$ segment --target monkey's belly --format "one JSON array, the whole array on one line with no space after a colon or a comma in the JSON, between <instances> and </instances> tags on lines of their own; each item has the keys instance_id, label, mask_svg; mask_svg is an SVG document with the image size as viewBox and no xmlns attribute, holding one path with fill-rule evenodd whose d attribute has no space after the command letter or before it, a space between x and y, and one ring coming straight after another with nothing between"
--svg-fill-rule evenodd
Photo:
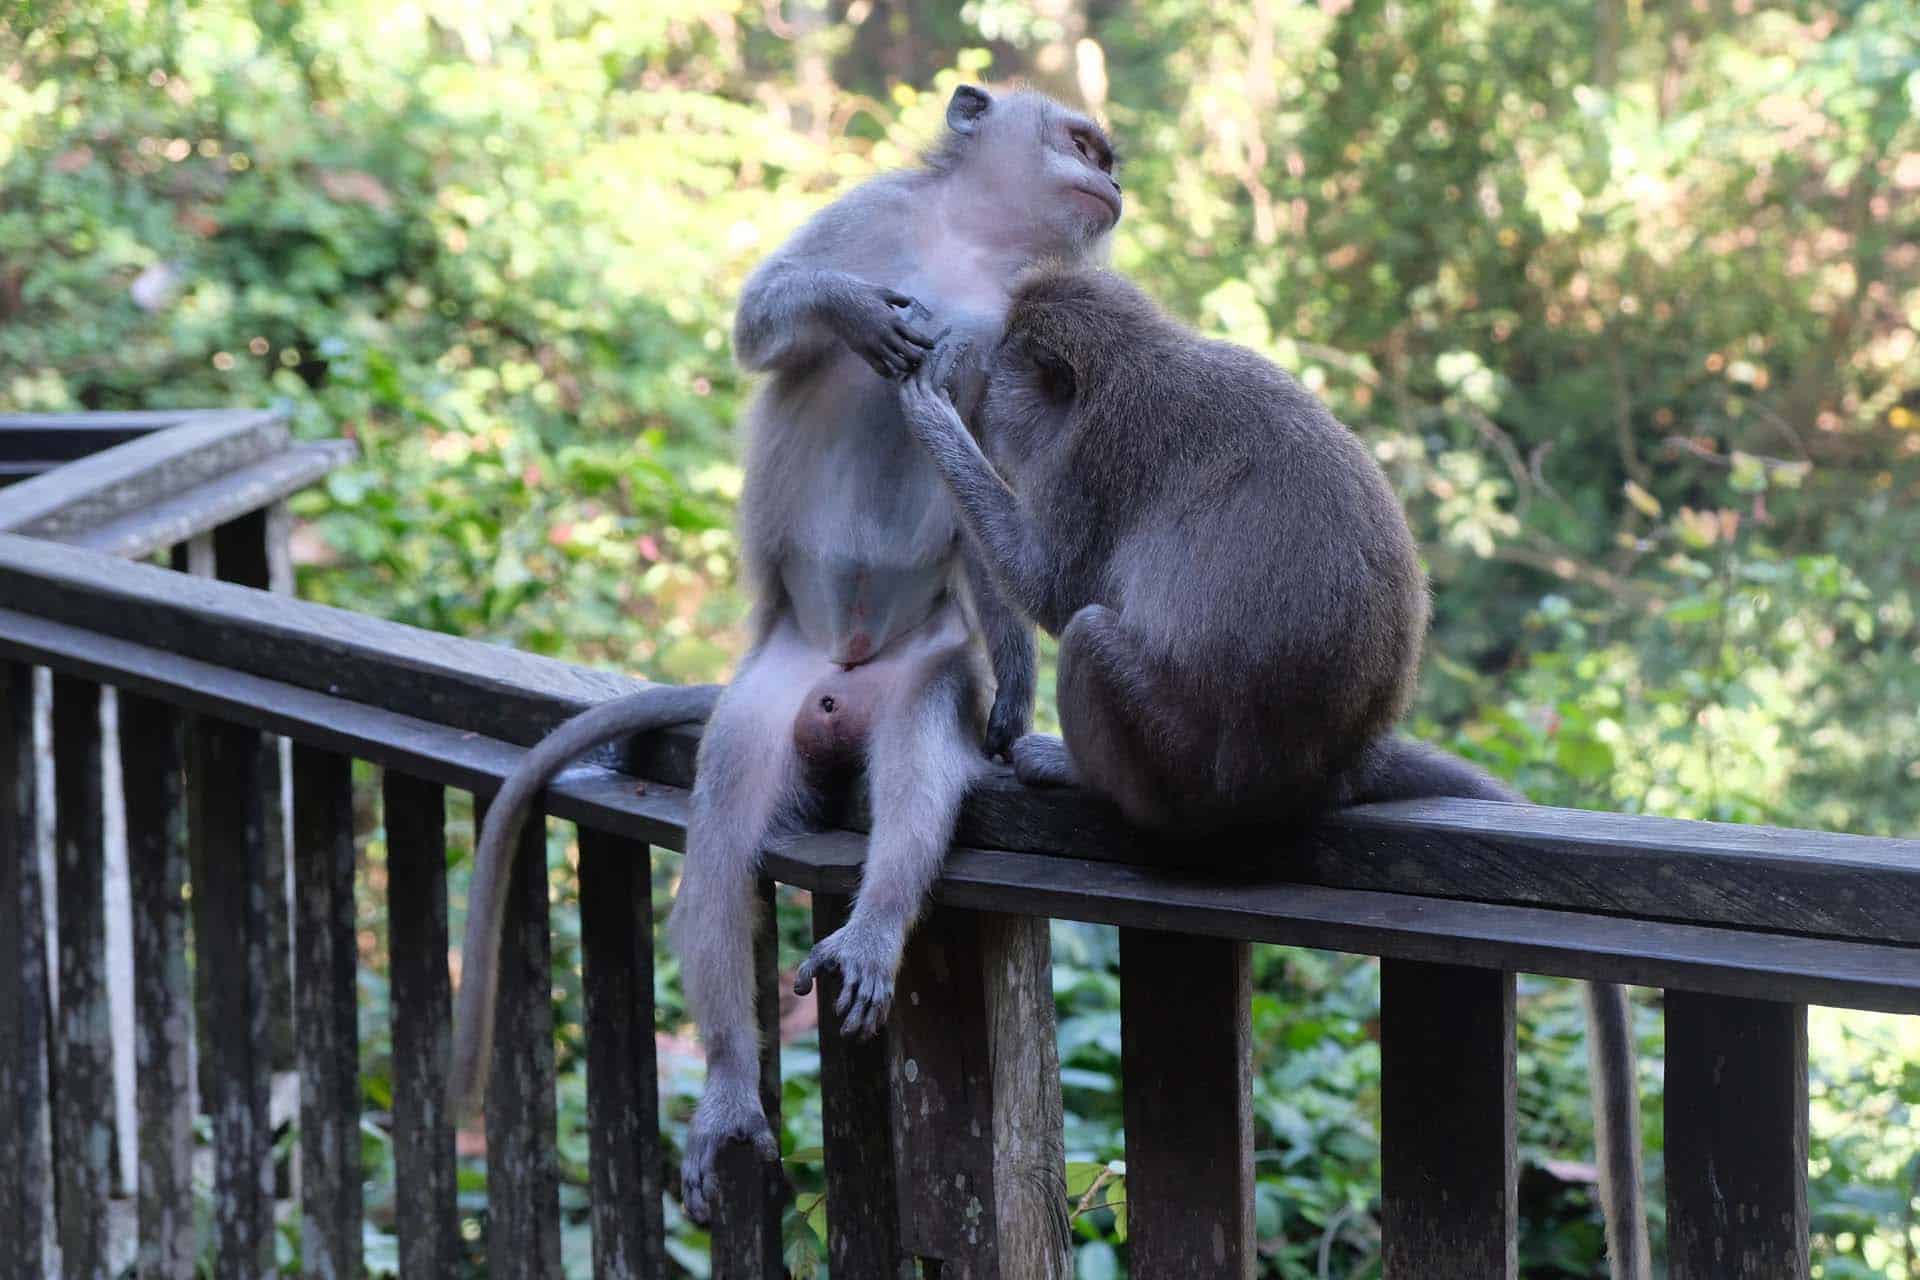
<instances>
[{"instance_id":1,"label":"monkey's belly","mask_svg":"<svg viewBox=\"0 0 1920 1280\"><path fill-rule=\"evenodd\" d=\"M884 652L895 639L918 627L929 618L947 592L948 580L942 566L886 567L842 559L830 561L794 555L782 566L782 580L802 634L834 663L851 667L866 663Z\"/></svg>"}]
</instances>

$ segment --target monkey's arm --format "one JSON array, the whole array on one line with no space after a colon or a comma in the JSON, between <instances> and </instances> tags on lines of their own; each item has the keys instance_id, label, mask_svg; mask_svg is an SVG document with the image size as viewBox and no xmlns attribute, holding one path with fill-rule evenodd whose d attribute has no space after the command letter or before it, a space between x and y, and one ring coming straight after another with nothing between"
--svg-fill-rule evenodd
<instances>
[{"instance_id":1,"label":"monkey's arm","mask_svg":"<svg viewBox=\"0 0 1920 1280\"><path fill-rule=\"evenodd\" d=\"M962 344L945 343L900 387L902 413L911 431L928 453L953 496L970 536L1006 600L1051 634L1058 634L1067 621L1053 588L1049 557L1040 528L1022 510L1017 498L987 460L963 422L946 389L965 349Z\"/></svg>"},{"instance_id":2,"label":"monkey's arm","mask_svg":"<svg viewBox=\"0 0 1920 1280\"><path fill-rule=\"evenodd\" d=\"M911 297L879 282L899 275L886 265L905 266L909 253L896 228L903 220L903 194L890 185L870 184L853 191L821 212L753 272L742 292L734 327L735 356L744 369L757 372L804 367L835 343L843 343L883 377L896 378L911 370L933 343L920 326L930 314Z\"/></svg>"},{"instance_id":3,"label":"monkey's arm","mask_svg":"<svg viewBox=\"0 0 1920 1280\"><path fill-rule=\"evenodd\" d=\"M1007 757L1013 742L1031 729L1037 674L1037 648L1032 626L1003 598L971 537L961 551L977 621L985 640L997 685L983 746L988 757Z\"/></svg>"}]
</instances>

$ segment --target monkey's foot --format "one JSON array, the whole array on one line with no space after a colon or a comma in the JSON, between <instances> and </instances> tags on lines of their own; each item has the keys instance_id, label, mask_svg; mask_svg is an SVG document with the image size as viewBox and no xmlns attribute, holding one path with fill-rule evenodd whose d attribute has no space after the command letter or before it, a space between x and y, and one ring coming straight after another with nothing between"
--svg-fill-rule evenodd
<instances>
[{"instance_id":1,"label":"monkey's foot","mask_svg":"<svg viewBox=\"0 0 1920 1280\"><path fill-rule=\"evenodd\" d=\"M1080 781L1063 741L1057 737L1039 734L1028 734L1014 741L1011 750L1011 761L1016 778L1026 786L1077 786Z\"/></svg>"},{"instance_id":2,"label":"monkey's foot","mask_svg":"<svg viewBox=\"0 0 1920 1280\"><path fill-rule=\"evenodd\" d=\"M802 997L811 991L815 975L829 969L836 971L842 980L834 1011L843 1018L843 1031L849 1036L868 1037L876 1033L888 1018L894 991L894 981L904 945L904 931L852 920L848 924L818 942L795 975L794 992Z\"/></svg>"},{"instance_id":3,"label":"monkey's foot","mask_svg":"<svg viewBox=\"0 0 1920 1280\"><path fill-rule=\"evenodd\" d=\"M778 1143L769 1126L756 1091L711 1085L703 1094L689 1125L685 1156L681 1167L683 1204L689 1217L698 1225L708 1226L719 1191L718 1164L721 1151L729 1142L749 1142L766 1161L779 1162Z\"/></svg>"}]
</instances>

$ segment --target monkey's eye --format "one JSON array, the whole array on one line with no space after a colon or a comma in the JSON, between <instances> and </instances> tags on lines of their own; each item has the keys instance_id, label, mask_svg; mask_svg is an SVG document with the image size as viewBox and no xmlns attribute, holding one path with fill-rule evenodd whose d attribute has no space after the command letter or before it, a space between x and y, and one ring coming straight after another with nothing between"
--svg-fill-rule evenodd
<instances>
[{"instance_id":1,"label":"monkey's eye","mask_svg":"<svg viewBox=\"0 0 1920 1280\"><path fill-rule=\"evenodd\" d=\"M1085 162L1105 172L1111 172L1112 162L1111 153L1097 143L1089 134L1077 132L1071 135L1075 150Z\"/></svg>"}]
</instances>

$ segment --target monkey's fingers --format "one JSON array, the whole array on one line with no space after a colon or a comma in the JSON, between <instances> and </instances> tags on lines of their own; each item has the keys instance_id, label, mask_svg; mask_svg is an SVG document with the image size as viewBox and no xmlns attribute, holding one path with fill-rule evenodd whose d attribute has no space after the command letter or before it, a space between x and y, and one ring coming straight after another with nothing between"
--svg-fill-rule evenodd
<instances>
[{"instance_id":1,"label":"monkey's fingers","mask_svg":"<svg viewBox=\"0 0 1920 1280\"><path fill-rule=\"evenodd\" d=\"M893 331L896 338L928 350L934 349L939 341L938 336L929 336L923 331L903 321L896 321L893 326Z\"/></svg>"},{"instance_id":2,"label":"monkey's fingers","mask_svg":"<svg viewBox=\"0 0 1920 1280\"><path fill-rule=\"evenodd\" d=\"M921 304L913 296L891 289L881 289L881 298L891 307L910 310L921 308Z\"/></svg>"},{"instance_id":3,"label":"monkey's fingers","mask_svg":"<svg viewBox=\"0 0 1920 1280\"><path fill-rule=\"evenodd\" d=\"M793 991L796 996L804 997L812 991L814 983L815 961L810 955L800 966L795 975Z\"/></svg>"}]
</instances>

